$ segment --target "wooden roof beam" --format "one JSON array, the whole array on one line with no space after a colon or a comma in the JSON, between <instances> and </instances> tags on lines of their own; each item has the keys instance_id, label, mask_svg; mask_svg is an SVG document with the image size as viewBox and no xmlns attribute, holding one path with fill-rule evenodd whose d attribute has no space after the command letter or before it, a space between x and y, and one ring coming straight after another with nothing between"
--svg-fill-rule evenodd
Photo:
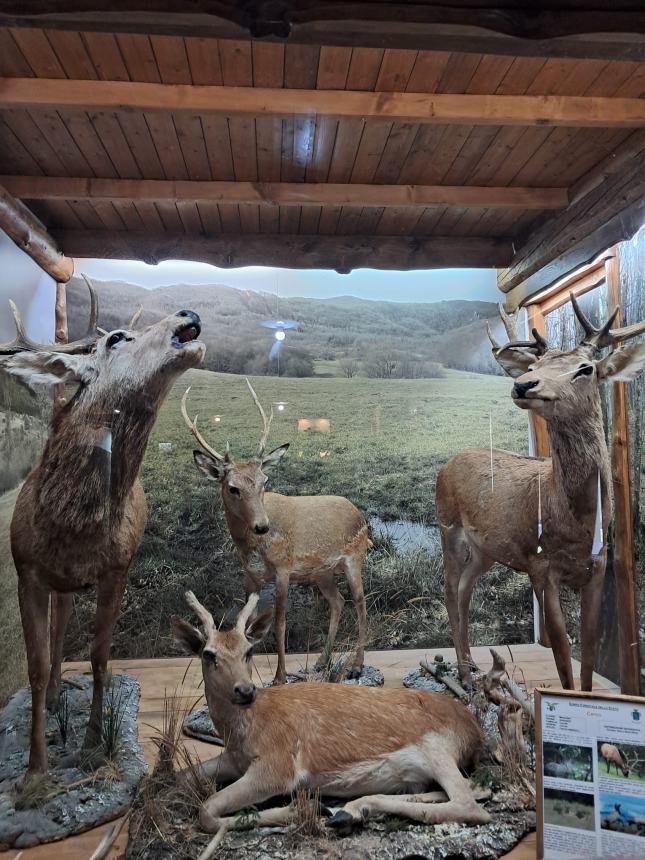
<instances>
[{"instance_id":1,"label":"wooden roof beam","mask_svg":"<svg viewBox=\"0 0 645 860\"><path fill-rule=\"evenodd\" d=\"M55 242L38 219L21 202L14 199L4 188L0 187L0 227L20 249L30 256L43 270L58 282L67 282L73 274L74 268L73 260L63 255Z\"/></svg>"},{"instance_id":2,"label":"wooden roof beam","mask_svg":"<svg viewBox=\"0 0 645 860\"><path fill-rule=\"evenodd\" d=\"M132 109L150 112L268 116L321 115L339 118L346 117L374 118L433 124L500 125L637 128L645 126L645 99L563 96L527 96L377 92L185 85L115 81L30 78L0 78L0 108L108 110Z\"/></svg>"},{"instance_id":3,"label":"wooden roof beam","mask_svg":"<svg viewBox=\"0 0 645 860\"><path fill-rule=\"evenodd\" d=\"M642 166L645 155L645 131L638 131L631 135L612 153L570 189L571 202L567 208L544 219L540 225L532 226L528 234L515 241L516 251L511 266L498 273L498 287L507 294L506 307L511 310L527 302L535 293L544 290L580 266L587 264L609 247L632 236L645 223L645 171Z\"/></svg>"},{"instance_id":4,"label":"wooden roof beam","mask_svg":"<svg viewBox=\"0 0 645 860\"><path fill-rule=\"evenodd\" d=\"M0 25L16 27L31 27L100 32L124 32L229 39L259 38L297 43L484 53L517 56L593 58L597 59L640 60L645 58L645 45L640 37L645 31L645 14L640 0L622 0L620 8L606 7L580 8L579 2L559 2L556 9L538 4L509 3L498 0L480 0L465 7L462 0L417 0L413 3L353 2L293 0L288 3L214 3L209 0L150 0L140 12L116 9L112 0L87 0L81 3L68 0L8 0L1 5Z\"/></svg>"},{"instance_id":5,"label":"wooden roof beam","mask_svg":"<svg viewBox=\"0 0 645 860\"><path fill-rule=\"evenodd\" d=\"M433 269L459 266L486 268L508 265L512 255L511 239L436 237L410 237L343 235L337 236L279 234L223 234L197 237L180 234L125 231L63 231L54 231L56 238L70 256L141 260L153 265L169 258L205 262L224 268L258 265L302 269L331 269L345 274L356 268L392 270Z\"/></svg>"},{"instance_id":6,"label":"wooden roof beam","mask_svg":"<svg viewBox=\"0 0 645 860\"><path fill-rule=\"evenodd\" d=\"M144 200L153 202L182 201L240 204L264 204L284 206L343 206L348 205L374 207L398 206L415 207L443 206L534 209L542 210L565 208L569 202L567 188L441 186L255 182L148 180L48 177L38 176L0 176L0 183L17 198L37 200L85 200L118 201Z\"/></svg>"}]
</instances>

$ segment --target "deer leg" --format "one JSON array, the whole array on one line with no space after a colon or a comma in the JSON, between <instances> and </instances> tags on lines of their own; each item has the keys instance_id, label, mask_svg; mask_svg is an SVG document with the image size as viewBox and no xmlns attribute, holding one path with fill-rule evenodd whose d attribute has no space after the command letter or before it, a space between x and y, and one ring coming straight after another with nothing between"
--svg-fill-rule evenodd
<instances>
[{"instance_id":1,"label":"deer leg","mask_svg":"<svg viewBox=\"0 0 645 860\"><path fill-rule=\"evenodd\" d=\"M329 606L330 614L329 626L327 638L324 650L317 661L314 667L314 671L321 671L327 666L331 658L336 637L340 618L345 601L337 587L334 576L334 571L330 571L319 575L316 580L318 587Z\"/></svg>"},{"instance_id":2,"label":"deer leg","mask_svg":"<svg viewBox=\"0 0 645 860\"><path fill-rule=\"evenodd\" d=\"M115 572L107 571L99 581L97 588L97 604L94 637L91 648L91 662L93 674L93 691L89 722L82 748L82 757L89 763L102 748L103 698L106 670L112 641L113 628L120 609L127 576L127 570Z\"/></svg>"},{"instance_id":3,"label":"deer leg","mask_svg":"<svg viewBox=\"0 0 645 860\"><path fill-rule=\"evenodd\" d=\"M202 804L199 816L201 827L208 832L216 832L222 824L222 816L229 815L250 806L254 806L267 800L276 794L276 787L271 787L271 779L262 778L257 772L257 768L251 768L237 781L215 793Z\"/></svg>"},{"instance_id":4,"label":"deer leg","mask_svg":"<svg viewBox=\"0 0 645 860\"><path fill-rule=\"evenodd\" d=\"M571 653L563 614L560 601L559 585L547 579L544 590L545 618L560 681L564 689L574 689L574 684L571 660Z\"/></svg>"},{"instance_id":5,"label":"deer leg","mask_svg":"<svg viewBox=\"0 0 645 860\"><path fill-rule=\"evenodd\" d=\"M473 588L477 581L490 567L482 557L480 553L471 546L471 552L469 560L462 570L458 588L459 631L461 652L470 669L477 670L477 666L472 658L469 641L469 609Z\"/></svg>"},{"instance_id":6,"label":"deer leg","mask_svg":"<svg viewBox=\"0 0 645 860\"><path fill-rule=\"evenodd\" d=\"M27 778L38 773L47 773L47 754L45 742L45 730L46 726L45 709L49 651L48 644L48 626L49 590L41 585L33 578L26 579L21 576L18 582L18 592L20 611L27 656L29 683L31 688L32 708L30 747Z\"/></svg>"},{"instance_id":7,"label":"deer leg","mask_svg":"<svg viewBox=\"0 0 645 860\"><path fill-rule=\"evenodd\" d=\"M277 654L277 664L276 673L273 681L273 685L278 685L286 683L285 652L286 610L288 592L289 578L288 574L277 572L275 579L275 610L274 614L275 624L275 634Z\"/></svg>"},{"instance_id":8,"label":"deer leg","mask_svg":"<svg viewBox=\"0 0 645 860\"><path fill-rule=\"evenodd\" d=\"M197 768L199 776L207 780L212 780L218 784L227 783L238 779L243 775L240 769L227 751L225 750L220 754L199 764ZM177 777L180 781L189 783L193 777L193 770L189 767L178 772Z\"/></svg>"},{"instance_id":9,"label":"deer leg","mask_svg":"<svg viewBox=\"0 0 645 860\"><path fill-rule=\"evenodd\" d=\"M348 557L345 561L345 570L350 593L354 603L357 616L358 634L357 645L347 677L351 679L360 677L364 663L364 652L366 641L367 629L366 606L362 577L362 558Z\"/></svg>"},{"instance_id":10,"label":"deer leg","mask_svg":"<svg viewBox=\"0 0 645 860\"><path fill-rule=\"evenodd\" d=\"M461 648L458 593L460 574L460 568L449 544L449 537L442 529L441 537L443 556L445 605L447 609L453 642L456 652L457 661L460 680L464 683L470 683L470 670L465 661Z\"/></svg>"},{"instance_id":11,"label":"deer leg","mask_svg":"<svg viewBox=\"0 0 645 860\"><path fill-rule=\"evenodd\" d=\"M50 644L50 657L51 667L49 681L46 693L46 703L48 710L55 711L59 702L61 682L61 666L65 634L73 606L73 595L69 593L60 593L52 592L51 599Z\"/></svg>"},{"instance_id":12,"label":"deer leg","mask_svg":"<svg viewBox=\"0 0 645 860\"><path fill-rule=\"evenodd\" d=\"M603 558L594 563L591 579L582 589L581 594L581 691L592 691L593 673L596 660L598 619L602 594L603 582L605 573L606 559Z\"/></svg>"}]
</instances>

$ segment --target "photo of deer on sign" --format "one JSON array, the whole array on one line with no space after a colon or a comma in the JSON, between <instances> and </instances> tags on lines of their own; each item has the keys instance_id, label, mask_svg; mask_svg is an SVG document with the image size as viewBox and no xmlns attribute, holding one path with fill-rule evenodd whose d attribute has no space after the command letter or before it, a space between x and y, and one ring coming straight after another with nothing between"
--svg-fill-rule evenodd
<instances>
[{"instance_id":1,"label":"photo of deer on sign","mask_svg":"<svg viewBox=\"0 0 645 860\"><path fill-rule=\"evenodd\" d=\"M599 776L615 779L628 779L634 782L645 783L645 746L615 741L611 742L598 740L598 753Z\"/></svg>"}]
</instances>

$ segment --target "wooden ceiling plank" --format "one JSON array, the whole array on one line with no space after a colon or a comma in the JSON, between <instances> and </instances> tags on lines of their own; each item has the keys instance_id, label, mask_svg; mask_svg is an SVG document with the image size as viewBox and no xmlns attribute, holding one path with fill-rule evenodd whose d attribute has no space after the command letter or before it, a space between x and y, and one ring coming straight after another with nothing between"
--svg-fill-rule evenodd
<instances>
[{"instance_id":1,"label":"wooden ceiling plank","mask_svg":"<svg viewBox=\"0 0 645 860\"><path fill-rule=\"evenodd\" d=\"M497 134L498 129L494 126L474 127L468 138L455 158L449 169L442 178L442 182L448 185L461 185L466 183L466 177L474 170L490 147Z\"/></svg>"},{"instance_id":2,"label":"wooden ceiling plank","mask_svg":"<svg viewBox=\"0 0 645 860\"><path fill-rule=\"evenodd\" d=\"M71 200L68 201L71 208L86 229L93 230L101 230L105 228L105 224L90 201L84 200Z\"/></svg>"},{"instance_id":3,"label":"wooden ceiling plank","mask_svg":"<svg viewBox=\"0 0 645 860\"><path fill-rule=\"evenodd\" d=\"M47 38L66 76L71 79L78 79L97 80L98 76L94 65L79 32L56 30L47 31Z\"/></svg>"},{"instance_id":4,"label":"wooden ceiling plank","mask_svg":"<svg viewBox=\"0 0 645 860\"><path fill-rule=\"evenodd\" d=\"M327 181L331 183L344 183L349 182L363 131L364 121L356 118L339 120Z\"/></svg>"},{"instance_id":5,"label":"wooden ceiling plank","mask_svg":"<svg viewBox=\"0 0 645 860\"><path fill-rule=\"evenodd\" d=\"M569 128L553 128L536 150L511 179L514 184L522 185L530 181L535 183L548 182L548 171L557 167L560 158L568 146L570 146L578 130Z\"/></svg>"},{"instance_id":6,"label":"wooden ceiling plank","mask_svg":"<svg viewBox=\"0 0 645 860\"><path fill-rule=\"evenodd\" d=\"M42 168L4 120L0 120L0 151L3 155L3 163L6 164L8 170L12 170L15 174L32 175L43 175Z\"/></svg>"},{"instance_id":7,"label":"wooden ceiling plank","mask_svg":"<svg viewBox=\"0 0 645 860\"><path fill-rule=\"evenodd\" d=\"M220 57L222 72L222 77L224 85L232 87L249 87L253 85L253 74L251 45L249 42L233 40L221 40L219 44Z\"/></svg>"},{"instance_id":8,"label":"wooden ceiling plank","mask_svg":"<svg viewBox=\"0 0 645 860\"><path fill-rule=\"evenodd\" d=\"M140 231L146 228L133 201L120 201L113 204L114 209L128 230Z\"/></svg>"},{"instance_id":9,"label":"wooden ceiling plank","mask_svg":"<svg viewBox=\"0 0 645 860\"><path fill-rule=\"evenodd\" d=\"M318 230L322 207L310 206L301 208L299 231L303 234L308 235L312 235L317 234ZM260 207L260 217L262 225L265 213L274 211L276 207ZM268 232L262 228L260 232Z\"/></svg>"},{"instance_id":10,"label":"wooden ceiling plank","mask_svg":"<svg viewBox=\"0 0 645 860\"><path fill-rule=\"evenodd\" d=\"M320 235L330 236L335 234L339 218L342 212L342 206L323 206L321 209L320 219L319 220L318 231Z\"/></svg>"},{"instance_id":11,"label":"wooden ceiling plank","mask_svg":"<svg viewBox=\"0 0 645 860\"><path fill-rule=\"evenodd\" d=\"M27 60L34 73L38 77L53 79L62 79L66 78L65 72L43 29L34 28L29 30L15 30L11 32L18 47Z\"/></svg>"},{"instance_id":12,"label":"wooden ceiling plank","mask_svg":"<svg viewBox=\"0 0 645 860\"><path fill-rule=\"evenodd\" d=\"M568 185L574 182L600 162L629 136L630 132L623 130L608 129L603 132L596 131L592 134L583 135L579 133L573 135L569 144L551 168L544 168L549 177L565 177Z\"/></svg>"},{"instance_id":13,"label":"wooden ceiling plank","mask_svg":"<svg viewBox=\"0 0 645 860\"><path fill-rule=\"evenodd\" d=\"M239 207L240 222L242 233L247 234L258 234L260 231L260 207L252 204L241 204Z\"/></svg>"},{"instance_id":14,"label":"wooden ceiling plank","mask_svg":"<svg viewBox=\"0 0 645 860\"><path fill-rule=\"evenodd\" d=\"M220 233L222 229L218 206L213 203L202 203L198 205L198 210L205 233L211 235Z\"/></svg>"},{"instance_id":15,"label":"wooden ceiling plank","mask_svg":"<svg viewBox=\"0 0 645 860\"><path fill-rule=\"evenodd\" d=\"M218 87L114 81L99 81L5 78L0 81L0 105L7 108L29 107L33 109L69 108L98 109L127 107L152 112L222 113L229 115L305 115L324 114L338 118L373 117L403 122L407 121L455 124L595 127L642 127L645 123L645 105L642 99L562 96L512 96L453 94L395 93L256 88L249 85Z\"/></svg>"},{"instance_id":16,"label":"wooden ceiling plank","mask_svg":"<svg viewBox=\"0 0 645 860\"><path fill-rule=\"evenodd\" d=\"M435 93L451 56L449 52L439 52L419 51L417 55L409 78L406 87L406 92L416 92Z\"/></svg>"},{"instance_id":17,"label":"wooden ceiling plank","mask_svg":"<svg viewBox=\"0 0 645 860\"><path fill-rule=\"evenodd\" d=\"M259 233L266 233L277 234L279 230L280 216L279 207L259 207L259 220L260 224L259 229ZM302 215L310 214L312 216L307 219L307 223L312 225L311 233L316 233L318 228L317 226L320 215L320 207L309 207L302 211Z\"/></svg>"},{"instance_id":18,"label":"wooden ceiling plank","mask_svg":"<svg viewBox=\"0 0 645 860\"><path fill-rule=\"evenodd\" d=\"M602 97L610 97L615 95L621 87L628 82L635 70L635 64L630 62L620 62L617 61L608 63L603 73L592 84L587 90L587 94Z\"/></svg>"},{"instance_id":19,"label":"wooden ceiling plank","mask_svg":"<svg viewBox=\"0 0 645 860\"><path fill-rule=\"evenodd\" d=\"M391 270L442 268L449 266L506 266L511 256L510 242L506 240L436 237L431 238L378 236L247 235L192 237L182 234L137 234L131 231L112 231L58 230L52 235L70 255L130 259L144 259L150 262L171 259L203 260L224 267L251 265L271 265L292 268L326 268L344 272L366 266Z\"/></svg>"},{"instance_id":20,"label":"wooden ceiling plank","mask_svg":"<svg viewBox=\"0 0 645 860\"><path fill-rule=\"evenodd\" d=\"M477 54L468 54L452 53L437 87L437 93L465 93L476 71L482 57Z\"/></svg>"},{"instance_id":21,"label":"wooden ceiling plank","mask_svg":"<svg viewBox=\"0 0 645 860\"><path fill-rule=\"evenodd\" d=\"M184 201L177 201L176 206L178 214L185 231L189 235L198 235L204 232L203 226L198 209L195 203Z\"/></svg>"},{"instance_id":22,"label":"wooden ceiling plank","mask_svg":"<svg viewBox=\"0 0 645 860\"><path fill-rule=\"evenodd\" d=\"M180 114L174 116L174 122L185 163L189 179L199 181L207 181L211 179L211 173L200 116L185 114Z\"/></svg>"},{"instance_id":23,"label":"wooden ceiling plank","mask_svg":"<svg viewBox=\"0 0 645 860\"><path fill-rule=\"evenodd\" d=\"M414 209L407 207L389 207L384 209L382 216L375 231L376 235L399 235L403 236L412 234L416 226L423 214L422 210Z\"/></svg>"},{"instance_id":24,"label":"wooden ceiling plank","mask_svg":"<svg viewBox=\"0 0 645 860\"><path fill-rule=\"evenodd\" d=\"M296 234L299 232L301 211L299 207L281 207L279 209L279 232L282 234Z\"/></svg>"},{"instance_id":25,"label":"wooden ceiling plank","mask_svg":"<svg viewBox=\"0 0 645 860\"><path fill-rule=\"evenodd\" d=\"M359 222L359 233L362 235L374 235L378 224L382 216L384 209L383 207L363 207L362 210Z\"/></svg>"},{"instance_id":26,"label":"wooden ceiling plank","mask_svg":"<svg viewBox=\"0 0 645 860\"><path fill-rule=\"evenodd\" d=\"M172 115L167 113L146 113L145 117L160 161L167 179L184 180L188 178L187 171L177 134Z\"/></svg>"},{"instance_id":27,"label":"wooden ceiling plank","mask_svg":"<svg viewBox=\"0 0 645 860\"><path fill-rule=\"evenodd\" d=\"M3 120L38 164L45 174L63 176L67 175L67 170L63 162L46 137L27 111L19 110L3 111Z\"/></svg>"},{"instance_id":28,"label":"wooden ceiling plank","mask_svg":"<svg viewBox=\"0 0 645 860\"><path fill-rule=\"evenodd\" d=\"M414 51L385 49L378 76L374 88L378 92L405 92L410 77L415 64L418 52Z\"/></svg>"},{"instance_id":29,"label":"wooden ceiling plank","mask_svg":"<svg viewBox=\"0 0 645 860\"><path fill-rule=\"evenodd\" d=\"M92 111L90 115L91 122L98 136L103 142L119 177L124 178L140 178L142 173L133 155L131 147L120 123L120 119L114 112L100 111ZM121 118L126 117L124 112Z\"/></svg>"},{"instance_id":30,"label":"wooden ceiling plank","mask_svg":"<svg viewBox=\"0 0 645 860\"><path fill-rule=\"evenodd\" d=\"M251 117L230 117L229 122L229 130L235 178L239 181L257 181L257 150L255 126L255 120Z\"/></svg>"},{"instance_id":31,"label":"wooden ceiling plank","mask_svg":"<svg viewBox=\"0 0 645 860\"><path fill-rule=\"evenodd\" d=\"M485 208L477 207L471 207L466 209L456 228L453 228L453 235L465 237L471 235L471 232L480 221L487 210Z\"/></svg>"},{"instance_id":32,"label":"wooden ceiling plank","mask_svg":"<svg viewBox=\"0 0 645 860\"><path fill-rule=\"evenodd\" d=\"M93 206L97 214L103 223L106 229L111 230L125 230L126 226L114 206L111 202L94 200Z\"/></svg>"},{"instance_id":33,"label":"wooden ceiling plank","mask_svg":"<svg viewBox=\"0 0 645 860\"><path fill-rule=\"evenodd\" d=\"M255 123L257 154L257 173L259 182L280 182L281 161L277 154L281 152L282 132L282 122L279 118L269 117L257 117Z\"/></svg>"},{"instance_id":34,"label":"wooden ceiling plank","mask_svg":"<svg viewBox=\"0 0 645 860\"><path fill-rule=\"evenodd\" d=\"M282 88L284 84L284 65L285 45L278 43L259 42L253 41L252 46L253 85L257 87Z\"/></svg>"},{"instance_id":35,"label":"wooden ceiling plank","mask_svg":"<svg viewBox=\"0 0 645 860\"><path fill-rule=\"evenodd\" d=\"M161 77L149 35L139 34L118 33L115 38L129 77L132 81L136 81L157 83L161 82Z\"/></svg>"},{"instance_id":36,"label":"wooden ceiling plank","mask_svg":"<svg viewBox=\"0 0 645 860\"><path fill-rule=\"evenodd\" d=\"M0 30L0 75L10 77L30 77L34 76L33 70L12 36L13 31L3 26Z\"/></svg>"},{"instance_id":37,"label":"wooden ceiling plank","mask_svg":"<svg viewBox=\"0 0 645 860\"><path fill-rule=\"evenodd\" d=\"M55 201L47 201L48 220L52 225L56 225L60 228L75 230L83 230L84 226L81 220L71 207L68 202L59 200Z\"/></svg>"},{"instance_id":38,"label":"wooden ceiling plank","mask_svg":"<svg viewBox=\"0 0 645 860\"><path fill-rule=\"evenodd\" d=\"M70 133L62 121L57 111L52 110L30 112L33 120L44 136L55 150L63 164L68 175L84 176L89 177L93 175L93 171Z\"/></svg>"},{"instance_id":39,"label":"wooden ceiling plank","mask_svg":"<svg viewBox=\"0 0 645 860\"><path fill-rule=\"evenodd\" d=\"M493 55L483 55L478 65L464 92L472 94L478 94L495 93L507 74L513 62L513 57Z\"/></svg>"},{"instance_id":40,"label":"wooden ceiling plank","mask_svg":"<svg viewBox=\"0 0 645 860\"><path fill-rule=\"evenodd\" d=\"M623 83L612 95L616 97L625 97L642 98L645 94L645 63L640 63L635 68L633 73L628 80Z\"/></svg>"},{"instance_id":41,"label":"wooden ceiling plank","mask_svg":"<svg viewBox=\"0 0 645 860\"><path fill-rule=\"evenodd\" d=\"M138 174L146 179L165 179L165 174L144 114L137 112L121 111L118 116L118 121L125 141L138 168Z\"/></svg>"},{"instance_id":42,"label":"wooden ceiling plank","mask_svg":"<svg viewBox=\"0 0 645 860\"><path fill-rule=\"evenodd\" d=\"M235 176L233 166L229 128L226 117L218 116L202 116L202 125L206 149L210 167L211 175L214 180L233 180Z\"/></svg>"},{"instance_id":43,"label":"wooden ceiling plank","mask_svg":"<svg viewBox=\"0 0 645 860\"><path fill-rule=\"evenodd\" d=\"M296 181L304 182L306 176L306 172L313 159L316 124L314 117L305 117L301 116L295 118L294 127L294 144L293 153L294 175Z\"/></svg>"},{"instance_id":44,"label":"wooden ceiling plank","mask_svg":"<svg viewBox=\"0 0 645 860\"><path fill-rule=\"evenodd\" d=\"M362 207L358 206L343 206L337 225L337 234L344 235L352 235L357 234L360 222L360 218L362 213Z\"/></svg>"},{"instance_id":45,"label":"wooden ceiling plank","mask_svg":"<svg viewBox=\"0 0 645 860\"><path fill-rule=\"evenodd\" d=\"M316 121L315 133L311 160L306 172L306 181L323 182L328 179L330 167L336 141L339 124L337 120L323 116L317 116Z\"/></svg>"},{"instance_id":46,"label":"wooden ceiling plank","mask_svg":"<svg viewBox=\"0 0 645 860\"><path fill-rule=\"evenodd\" d=\"M547 128L525 128L519 138L515 146L508 152L506 157L497 170L491 180L496 185L507 185L512 182L517 174L549 136L551 129Z\"/></svg>"},{"instance_id":47,"label":"wooden ceiling plank","mask_svg":"<svg viewBox=\"0 0 645 860\"><path fill-rule=\"evenodd\" d=\"M179 215L176 205L171 202L160 202L155 204L157 210L166 232L180 233L184 232L183 223Z\"/></svg>"},{"instance_id":48,"label":"wooden ceiling plank","mask_svg":"<svg viewBox=\"0 0 645 860\"><path fill-rule=\"evenodd\" d=\"M223 233L236 234L241 233L241 226L239 214L239 208L237 205L227 204L218 204Z\"/></svg>"},{"instance_id":49,"label":"wooden ceiling plank","mask_svg":"<svg viewBox=\"0 0 645 860\"><path fill-rule=\"evenodd\" d=\"M532 82L539 73L545 64L546 60L544 57L533 58L521 57L515 57L512 64L497 88L496 94L503 95L521 95L525 93Z\"/></svg>"},{"instance_id":50,"label":"wooden ceiling plank","mask_svg":"<svg viewBox=\"0 0 645 860\"><path fill-rule=\"evenodd\" d=\"M374 175L373 181L377 183L391 184L396 182L401 172L401 167L408 155L415 140L419 125L412 123L393 123L380 160Z\"/></svg>"},{"instance_id":51,"label":"wooden ceiling plank","mask_svg":"<svg viewBox=\"0 0 645 860\"><path fill-rule=\"evenodd\" d=\"M153 232L160 232L165 228L155 204L148 201L144 201L134 200L133 204L138 213L144 229Z\"/></svg>"},{"instance_id":52,"label":"wooden ceiling plank","mask_svg":"<svg viewBox=\"0 0 645 860\"><path fill-rule=\"evenodd\" d=\"M470 135L472 128L467 126L460 126L450 130L442 136L434 152L432 161L427 167L421 180L423 184L440 184Z\"/></svg>"},{"instance_id":53,"label":"wooden ceiling plank","mask_svg":"<svg viewBox=\"0 0 645 860\"><path fill-rule=\"evenodd\" d=\"M66 111L60 115L61 120L89 166L93 175L105 178L112 177L117 178L117 173L101 139L94 128L87 114L81 111Z\"/></svg>"},{"instance_id":54,"label":"wooden ceiling plank","mask_svg":"<svg viewBox=\"0 0 645 860\"><path fill-rule=\"evenodd\" d=\"M316 88L326 90L345 89L348 75L352 52L352 48L322 45L320 51Z\"/></svg>"},{"instance_id":55,"label":"wooden ceiling plank","mask_svg":"<svg viewBox=\"0 0 645 860\"><path fill-rule=\"evenodd\" d=\"M320 47L316 45L310 45L287 43L285 49L284 72L284 86L293 89L315 89L319 62Z\"/></svg>"},{"instance_id":56,"label":"wooden ceiling plank","mask_svg":"<svg viewBox=\"0 0 645 860\"><path fill-rule=\"evenodd\" d=\"M350 178L351 183L372 183L378 167L393 124L387 121L381 122L376 120L365 123Z\"/></svg>"},{"instance_id":57,"label":"wooden ceiling plank","mask_svg":"<svg viewBox=\"0 0 645 860\"><path fill-rule=\"evenodd\" d=\"M345 89L357 91L374 91L383 60L384 50L380 48L373 48L353 47Z\"/></svg>"},{"instance_id":58,"label":"wooden ceiling plank","mask_svg":"<svg viewBox=\"0 0 645 860\"><path fill-rule=\"evenodd\" d=\"M506 127L499 127L489 148L482 156L479 162L467 178L468 185L486 185L493 184L493 178L514 148L524 133L524 129L520 127Z\"/></svg>"},{"instance_id":59,"label":"wooden ceiling plank","mask_svg":"<svg viewBox=\"0 0 645 860\"><path fill-rule=\"evenodd\" d=\"M150 39L162 83L169 84L191 84L192 80L183 38L168 36L151 36Z\"/></svg>"},{"instance_id":60,"label":"wooden ceiling plank","mask_svg":"<svg viewBox=\"0 0 645 860\"><path fill-rule=\"evenodd\" d=\"M218 40L195 37L186 37L184 41L192 83L196 85L223 85L223 80Z\"/></svg>"},{"instance_id":61,"label":"wooden ceiling plank","mask_svg":"<svg viewBox=\"0 0 645 860\"><path fill-rule=\"evenodd\" d=\"M443 137L448 132L448 127L444 126L421 125L411 148L402 166L398 181L403 184L423 184L423 179L433 162L434 153L440 144Z\"/></svg>"},{"instance_id":62,"label":"wooden ceiling plank","mask_svg":"<svg viewBox=\"0 0 645 860\"><path fill-rule=\"evenodd\" d=\"M438 234L449 235L455 235L455 229L467 211L464 207L450 207L444 211L435 228Z\"/></svg>"},{"instance_id":63,"label":"wooden ceiling plank","mask_svg":"<svg viewBox=\"0 0 645 860\"><path fill-rule=\"evenodd\" d=\"M83 32L82 37L100 80L105 81L115 81L128 82L130 78L118 44L115 35L110 33Z\"/></svg>"}]
</instances>

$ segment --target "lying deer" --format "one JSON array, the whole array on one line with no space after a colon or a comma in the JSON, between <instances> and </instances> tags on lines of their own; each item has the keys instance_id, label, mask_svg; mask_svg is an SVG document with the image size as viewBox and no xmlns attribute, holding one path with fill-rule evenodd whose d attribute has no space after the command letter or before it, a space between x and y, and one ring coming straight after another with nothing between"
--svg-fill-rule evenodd
<instances>
[{"instance_id":1,"label":"lying deer","mask_svg":"<svg viewBox=\"0 0 645 860\"><path fill-rule=\"evenodd\" d=\"M615 746L608 743L603 743L600 748L600 755L605 761L608 775L610 772L611 764L615 765L616 775L620 769L625 777L629 777L630 769L622 752Z\"/></svg>"},{"instance_id":2,"label":"lying deer","mask_svg":"<svg viewBox=\"0 0 645 860\"><path fill-rule=\"evenodd\" d=\"M13 304L17 336L13 342L0 345L0 366L27 384L78 383L78 388L71 400L54 411L48 439L39 463L28 475L18 497L11 525L11 548L18 576L18 591L32 696L32 720L28 775L46 771L45 705L55 709L60 689L63 642L72 607L72 594L89 586L97 587L97 607L91 656L94 684L89 723L83 747L87 757L101 746L104 683L114 624L118 615L130 562L141 541L146 521L145 497L137 475L156 415L174 380L184 371L201 363L205 348L199 341L200 319L193 311L180 311L141 331L117 330L98 337L98 298L88 281L91 297L90 322L85 338L68 344L42 345L29 339ZM48 645L48 611L50 596L52 601L51 654Z\"/></svg>"},{"instance_id":3,"label":"lying deer","mask_svg":"<svg viewBox=\"0 0 645 860\"><path fill-rule=\"evenodd\" d=\"M198 469L210 480L219 483L226 520L244 570L247 595L259 591L264 582L275 582L275 632L278 662L274 683L285 683L285 617L289 582L315 582L330 606L330 619L326 646L316 665L317 670L325 667L331 657L344 601L335 583L335 574L340 571L345 575L356 610L358 622L358 642L347 674L349 678L359 677L363 668L366 631L366 610L361 571L365 554L369 545L367 526L362 515L349 500L336 496L288 496L265 492L268 471L277 465L290 446L285 444L266 454L265 450L273 413L268 418L248 380L247 385L263 420L263 431L256 457L235 464L229 450L222 456L204 440L197 428L197 416L192 422L187 413L186 402L189 390L185 392L181 406L182 414L187 427L197 440L203 451L194 451L194 459Z\"/></svg>"},{"instance_id":4,"label":"lying deer","mask_svg":"<svg viewBox=\"0 0 645 860\"><path fill-rule=\"evenodd\" d=\"M478 803L469 783L460 771L474 762L485 743L478 722L463 705L440 694L402 689L351 687L337 684L307 683L257 689L251 681L253 647L264 637L271 623L271 611L255 616L258 595L252 593L231 630L218 630L210 614L189 591L185 598L200 620L204 633L179 618L170 619L176 641L201 658L205 693L211 718L227 745L223 753L200 766L205 777L232 784L213 794L203 804L199 818L205 830L214 831L232 824L238 810L305 787L329 796L360 799L351 801L330 820L330 825L344 828L376 813L404 816L427 824L444 822L487 823L491 817ZM258 825L286 823L294 816L289 807L260 811ZM437 783L446 791L422 794L431 783Z\"/></svg>"},{"instance_id":5,"label":"lying deer","mask_svg":"<svg viewBox=\"0 0 645 860\"><path fill-rule=\"evenodd\" d=\"M510 342L501 347L493 341L493 355L508 374L516 379L512 392L513 402L520 408L530 410L546 419L552 455L548 459L535 459L500 450L467 450L452 458L439 472L436 489L436 506L443 548L446 603L462 681L468 684L473 663L468 642L468 611L472 590L477 580L496 562L528 574L545 619L561 683L565 689L574 687L570 648L560 601L561 584L581 590L581 689L591 690L596 648L596 629L606 563L606 535L611 513L611 467L604 433L599 390L600 383L631 380L645 367L645 342L616 349L622 342L645 331L645 323L612 330L618 308L605 325L595 330L572 295L573 308L585 334L579 345L566 352L550 347L534 328L532 341L518 341L508 318L503 315ZM602 539L594 548L598 509ZM538 511L540 499L542 515L541 534L538 528ZM605 346L612 350L602 358Z\"/></svg>"}]
</instances>

